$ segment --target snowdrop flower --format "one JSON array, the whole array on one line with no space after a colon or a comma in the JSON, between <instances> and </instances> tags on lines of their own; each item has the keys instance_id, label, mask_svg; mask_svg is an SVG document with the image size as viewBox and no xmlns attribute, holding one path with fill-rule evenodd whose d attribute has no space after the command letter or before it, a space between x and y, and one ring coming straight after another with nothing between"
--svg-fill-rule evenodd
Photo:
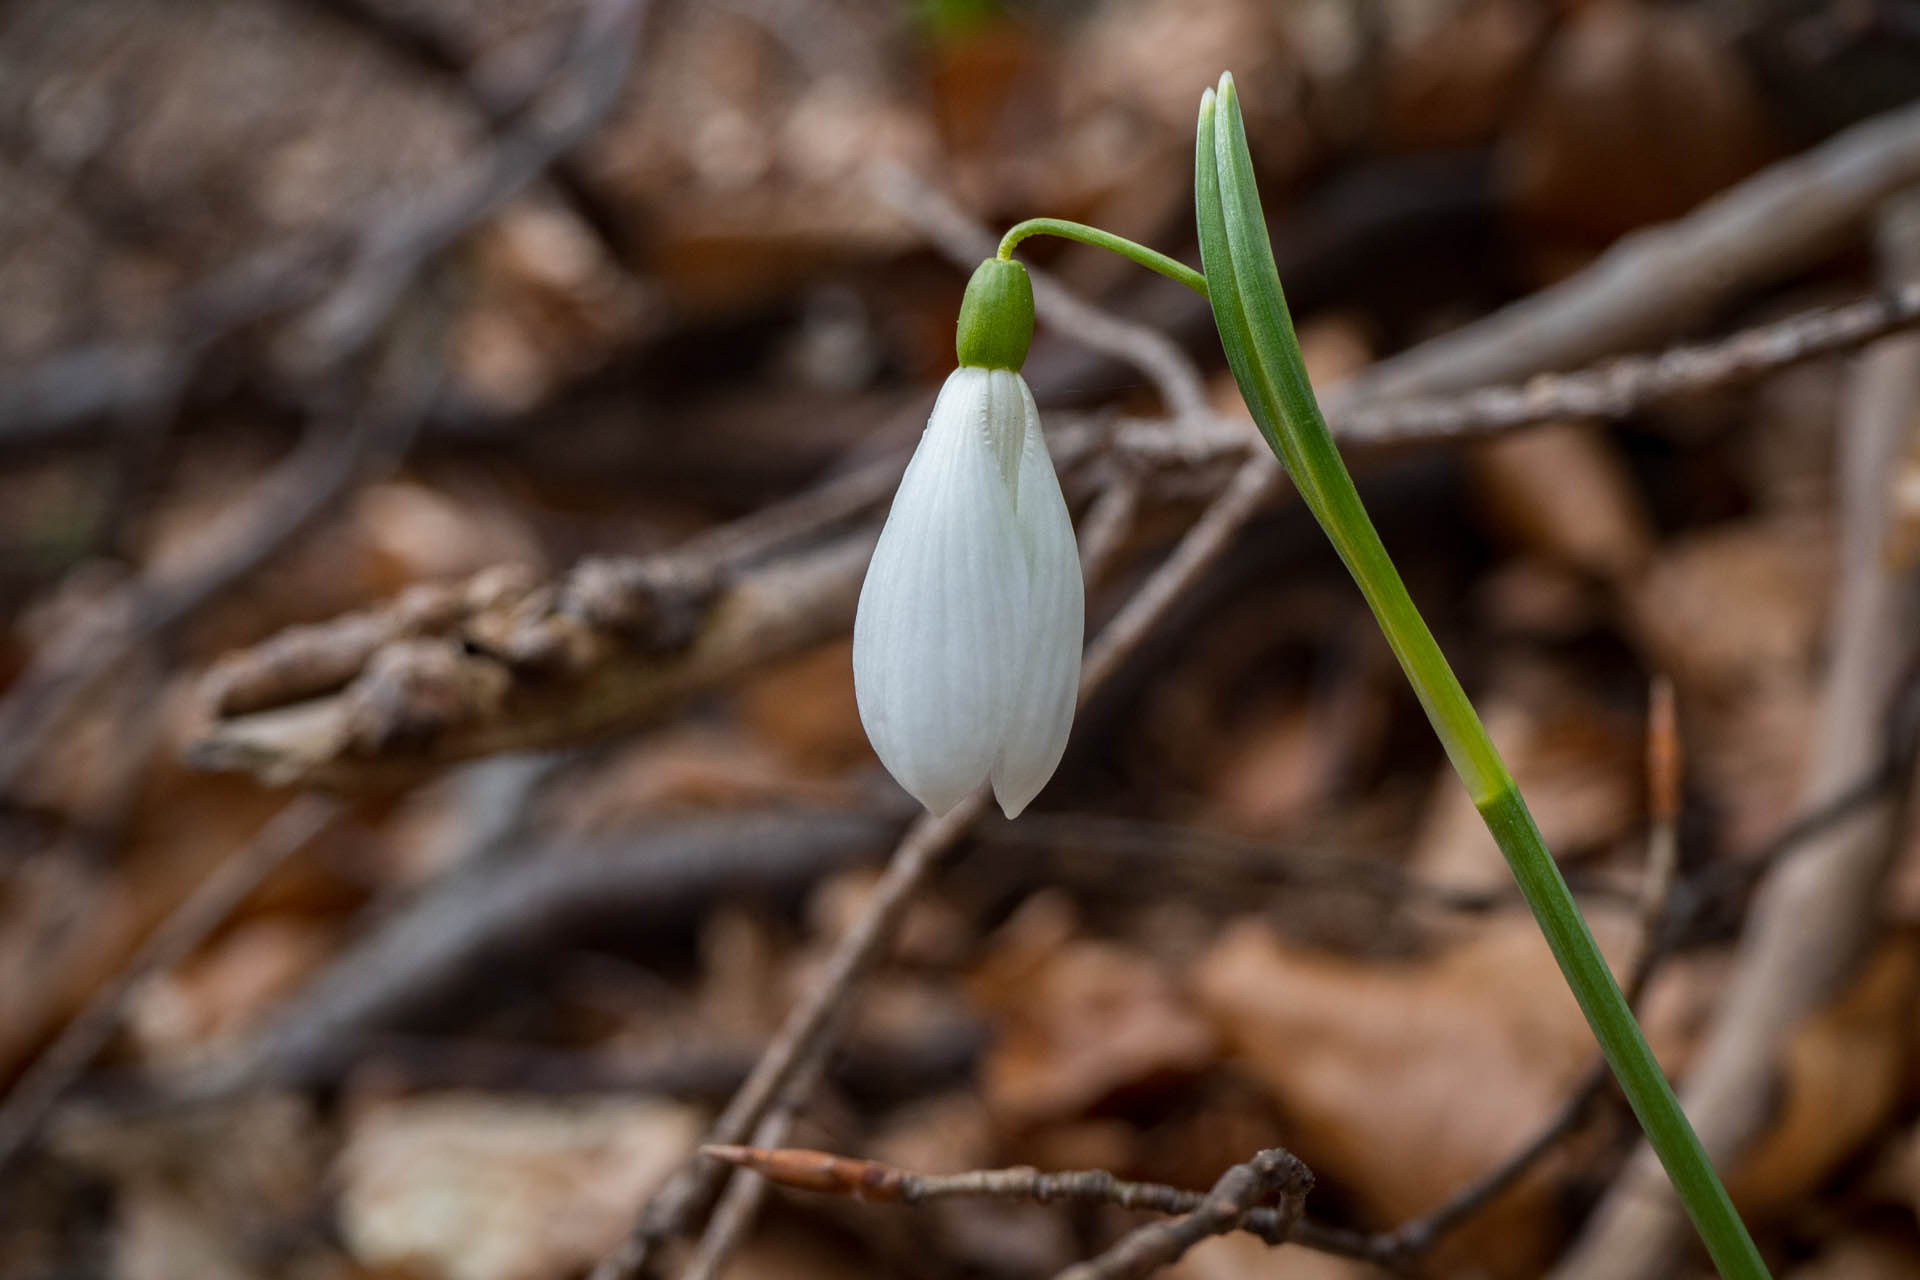
<instances>
[{"instance_id":1,"label":"snowdrop flower","mask_svg":"<svg viewBox=\"0 0 1920 1280\"><path fill-rule=\"evenodd\" d=\"M971 278L961 310L957 344L960 366L945 383L897 492L863 585L854 626L852 667L861 720L881 761L900 784L934 814L945 813L986 779L1009 818L1021 812L1049 779L1062 757L1077 697L1084 619L1083 588L1071 519L1042 436L1033 396L1019 373L1033 332L1032 292L1024 266L991 258Z\"/></svg>"}]
</instances>

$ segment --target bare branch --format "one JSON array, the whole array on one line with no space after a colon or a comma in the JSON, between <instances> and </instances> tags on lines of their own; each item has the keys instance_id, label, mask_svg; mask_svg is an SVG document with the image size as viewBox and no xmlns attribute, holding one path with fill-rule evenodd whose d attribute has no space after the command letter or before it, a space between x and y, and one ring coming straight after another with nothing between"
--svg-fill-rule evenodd
<instances>
[{"instance_id":1,"label":"bare branch","mask_svg":"<svg viewBox=\"0 0 1920 1280\"><path fill-rule=\"evenodd\" d=\"M768 1187L768 1180L751 1171L735 1169L681 1280L717 1280L736 1247L749 1234ZM754 1129L753 1145L774 1147L785 1142L796 1117L818 1087L838 1036L823 1034L817 1037L797 1066L778 1099ZM843 1023L848 1019L843 1008L837 1019Z\"/></svg>"},{"instance_id":2,"label":"bare branch","mask_svg":"<svg viewBox=\"0 0 1920 1280\"><path fill-rule=\"evenodd\" d=\"M1259 1151L1251 1160L1227 1170L1193 1211L1182 1217L1137 1228L1098 1257L1063 1270L1055 1280L1135 1280L1179 1259L1192 1247L1213 1236L1224 1234L1241 1226L1254 1208L1277 1197L1280 1201L1269 1243L1279 1243L1289 1239L1313 1184L1312 1173L1297 1158L1280 1148Z\"/></svg>"},{"instance_id":3,"label":"bare branch","mask_svg":"<svg viewBox=\"0 0 1920 1280\"><path fill-rule=\"evenodd\" d=\"M1115 615L1088 649L1083 662L1082 702L1127 660L1181 596L1195 584L1231 544L1233 537L1280 489L1285 472L1271 454L1261 451L1243 463L1228 486L1187 533L1169 557Z\"/></svg>"},{"instance_id":4,"label":"bare branch","mask_svg":"<svg viewBox=\"0 0 1920 1280\"><path fill-rule=\"evenodd\" d=\"M871 1202L917 1205L948 1198L994 1198L1046 1204L1061 1201L1096 1203L1169 1215L1188 1215L1203 1205L1205 1194L1160 1184L1124 1180L1105 1170L1046 1172L1027 1166L944 1175L917 1173L878 1161L804 1149L708 1145L701 1153L758 1174L776 1184L793 1189L848 1197ZM1251 1208L1236 1226L1274 1244L1289 1238L1278 1209L1270 1207Z\"/></svg>"},{"instance_id":5,"label":"bare branch","mask_svg":"<svg viewBox=\"0 0 1920 1280\"><path fill-rule=\"evenodd\" d=\"M1365 373L1354 388L1354 398L1377 402L1417 395L1444 394L1527 377L1539 370L1576 367L1611 353L1647 346L1701 322L1729 297L1756 284L1781 279L1817 261L1872 217L1885 199L1920 179L1920 106L1906 106L1856 125L1798 156L1776 163L1676 221L1630 234L1586 270L1495 314L1384 362Z\"/></svg>"},{"instance_id":6,"label":"bare branch","mask_svg":"<svg viewBox=\"0 0 1920 1280\"><path fill-rule=\"evenodd\" d=\"M1879 295L1831 309L1816 309L1700 344L1676 347L1657 354L1621 357L1578 372L1538 375L1522 385L1483 388L1454 397L1364 404L1338 416L1332 427L1343 441L1358 443L1400 443L1429 438L1455 439L1563 419L1620 419L1657 402L1748 383L1785 368L1826 355L1852 350L1920 323L1920 284L1903 284Z\"/></svg>"},{"instance_id":7,"label":"bare branch","mask_svg":"<svg viewBox=\"0 0 1920 1280\"><path fill-rule=\"evenodd\" d=\"M707 1144L700 1154L733 1165L785 1186L876 1201L918 1204L940 1198L985 1197L1047 1203L1060 1199L1102 1203L1178 1216L1134 1230L1097 1258L1067 1269L1056 1280L1130 1280L1177 1261L1188 1249L1212 1236L1242 1229L1273 1245L1292 1241L1314 1178L1304 1164L1283 1149L1267 1149L1227 1171L1207 1194L1156 1184L1125 1181L1104 1170L1046 1173L1026 1167L942 1175L918 1174L874 1161L840 1157L817 1151Z\"/></svg>"},{"instance_id":8,"label":"bare branch","mask_svg":"<svg viewBox=\"0 0 1920 1280\"><path fill-rule=\"evenodd\" d=\"M263 1081L305 1083L333 1079L359 1049L444 995L488 960L531 938L565 934L582 922L618 914L627 927L639 929L694 915L719 896L756 892L782 893L847 867L872 863L893 843L900 819L877 814L793 811L684 820L643 828L617 840L567 843L566 856L531 856L477 865L391 913L324 968L248 1041L223 1058L162 1086L174 1098L216 1095Z\"/></svg>"},{"instance_id":9,"label":"bare branch","mask_svg":"<svg viewBox=\"0 0 1920 1280\"><path fill-rule=\"evenodd\" d=\"M906 833L859 917L840 940L818 982L793 1009L747 1080L709 1130L708 1141L723 1144L743 1143L810 1055L816 1052L858 980L892 936L895 926L934 865L961 839L987 802L983 787L942 817L923 815ZM678 1171L647 1205L627 1239L596 1266L592 1280L614 1280L639 1273L653 1249L683 1233L715 1192L726 1167L712 1158L699 1156Z\"/></svg>"},{"instance_id":10,"label":"bare branch","mask_svg":"<svg viewBox=\"0 0 1920 1280\"><path fill-rule=\"evenodd\" d=\"M274 705L215 723L189 750L199 767L253 771L273 782L305 777L340 787L391 787L455 760L502 750L562 745L646 721L758 664L837 634L847 626L874 535L862 531L813 552L722 583L713 580L710 567L663 561L586 561L556 585L535 588L493 572L460 587L412 593L390 609L296 632L229 660L211 674L207 690L214 712ZM337 696L296 702L323 693L344 670L353 678Z\"/></svg>"}]
</instances>

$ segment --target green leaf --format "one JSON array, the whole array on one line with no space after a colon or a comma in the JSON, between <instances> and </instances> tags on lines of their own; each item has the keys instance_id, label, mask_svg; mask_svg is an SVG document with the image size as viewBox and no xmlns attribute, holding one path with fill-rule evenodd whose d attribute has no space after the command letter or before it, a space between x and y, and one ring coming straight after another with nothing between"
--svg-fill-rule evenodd
<instances>
[{"instance_id":1,"label":"green leaf","mask_svg":"<svg viewBox=\"0 0 1920 1280\"><path fill-rule=\"evenodd\" d=\"M1208 295L1229 365L1256 423L1354 577L1513 874L1620 1085L1722 1275L1729 1280L1765 1280L1767 1271L1631 1013L1514 783L1377 535L1323 419L1309 381L1272 254L1232 76L1201 98L1195 162L1196 217Z\"/></svg>"}]
</instances>

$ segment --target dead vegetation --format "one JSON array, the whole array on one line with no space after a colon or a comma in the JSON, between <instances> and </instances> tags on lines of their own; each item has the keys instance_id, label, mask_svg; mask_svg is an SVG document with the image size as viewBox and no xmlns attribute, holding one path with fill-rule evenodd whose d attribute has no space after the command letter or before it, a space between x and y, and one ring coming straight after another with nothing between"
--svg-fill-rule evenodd
<instances>
[{"instance_id":1,"label":"dead vegetation","mask_svg":"<svg viewBox=\"0 0 1920 1280\"><path fill-rule=\"evenodd\" d=\"M1920 1275L1915 913L1913 572L1920 549L1920 46L1898 4L1314 0L910 8L855 0L425 0L24 0L0 16L0 996L0 1275L31 1277L829 1277L1655 1276L1704 1269L1604 1076L1584 1024L1345 575L1244 419L1202 303L1111 258L1032 241L1041 327L1029 368L1088 562L1090 652L1068 761L1028 816L919 818L874 763L854 712L845 635L877 522L946 366L964 274L1008 221L1043 213L1092 221L1192 260L1192 112L1221 69L1237 74L1304 351L1386 540L1488 722L1779 1276Z\"/></svg>"}]
</instances>

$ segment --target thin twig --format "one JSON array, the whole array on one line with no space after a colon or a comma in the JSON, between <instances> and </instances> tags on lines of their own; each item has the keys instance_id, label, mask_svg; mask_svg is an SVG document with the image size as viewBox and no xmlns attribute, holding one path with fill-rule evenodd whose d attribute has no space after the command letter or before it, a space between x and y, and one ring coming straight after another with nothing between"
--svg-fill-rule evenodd
<instances>
[{"instance_id":1,"label":"thin twig","mask_svg":"<svg viewBox=\"0 0 1920 1280\"><path fill-rule=\"evenodd\" d=\"M1253 1209L1276 1197L1280 1200L1270 1234L1262 1234L1272 1244L1288 1240L1314 1182L1306 1166L1289 1152L1276 1148L1260 1151L1251 1160L1227 1170L1194 1210L1182 1217L1145 1225L1127 1234L1098 1257L1062 1270L1055 1280L1135 1280L1177 1260L1198 1243L1241 1227Z\"/></svg>"},{"instance_id":2,"label":"thin twig","mask_svg":"<svg viewBox=\"0 0 1920 1280\"><path fill-rule=\"evenodd\" d=\"M1081 703L1120 668L1165 616L1173 604L1195 584L1228 548L1244 525L1263 509L1282 485L1285 472L1269 453L1262 451L1243 463L1229 484L1178 543L1173 552L1111 620L1089 648L1084 659Z\"/></svg>"},{"instance_id":3,"label":"thin twig","mask_svg":"<svg viewBox=\"0 0 1920 1280\"><path fill-rule=\"evenodd\" d=\"M1448 393L1529 377L1539 370L1576 367L1616 352L1646 347L1700 323L1728 299L1759 283L1781 280L1821 259L1871 219L1884 200L1920 179L1920 105L1908 105L1867 120L1722 192L1681 219L1628 235L1582 272L1473 324L1376 365L1362 376L1354 398L1371 402Z\"/></svg>"},{"instance_id":4,"label":"thin twig","mask_svg":"<svg viewBox=\"0 0 1920 1280\"><path fill-rule=\"evenodd\" d=\"M725 1189L711 1214L705 1230L680 1280L716 1280L739 1245L750 1232L767 1192L769 1181L748 1170L737 1169L729 1176ZM760 1122L753 1134L753 1144L777 1146L786 1140L795 1119L795 1108L776 1104Z\"/></svg>"},{"instance_id":5,"label":"thin twig","mask_svg":"<svg viewBox=\"0 0 1920 1280\"><path fill-rule=\"evenodd\" d=\"M1856 350L1884 337L1920 326L1920 284L1912 284L1836 307L1814 308L1700 343L1677 346L1655 353L1616 357L1584 369L1540 373L1520 384L1483 387L1459 394L1357 401L1326 406L1330 430L1344 443L1378 446L1457 441L1570 419L1619 420L1669 400L1742 386L1808 361ZM1142 465L1203 466L1262 447L1244 418L1207 413L1182 420L1122 419L1109 432L1110 448Z\"/></svg>"},{"instance_id":6,"label":"thin twig","mask_svg":"<svg viewBox=\"0 0 1920 1280\"><path fill-rule=\"evenodd\" d=\"M112 1036L132 995L149 979L178 965L288 858L320 834L340 813L338 802L306 794L286 805L246 844L210 875L150 936L115 978L96 991L88 1005L29 1067L0 1106L0 1169L4 1169L32 1138L51 1107Z\"/></svg>"},{"instance_id":7,"label":"thin twig","mask_svg":"<svg viewBox=\"0 0 1920 1280\"><path fill-rule=\"evenodd\" d=\"M858 980L891 937L895 926L933 866L962 838L987 801L981 789L943 816L922 815L901 841L860 916L841 939L817 982L793 1009L749 1077L710 1128L707 1140L724 1144L743 1143L809 1055L819 1051L819 1044ZM655 1248L683 1233L715 1192L726 1166L698 1155L679 1170L649 1202L629 1236L594 1269L593 1280L613 1280L638 1274Z\"/></svg>"},{"instance_id":8,"label":"thin twig","mask_svg":"<svg viewBox=\"0 0 1920 1280\"><path fill-rule=\"evenodd\" d=\"M1111 570L1116 556L1133 528L1141 496L1141 488L1138 478L1131 474L1122 474L1109 482L1081 520L1077 533L1083 578L1090 585L1099 583Z\"/></svg>"},{"instance_id":9,"label":"thin twig","mask_svg":"<svg viewBox=\"0 0 1920 1280\"><path fill-rule=\"evenodd\" d=\"M1103 1204L1170 1215L1192 1214L1205 1201L1205 1194L1161 1184L1124 1180L1105 1170L1046 1172L1027 1166L943 1175L919 1173L877 1161L797 1148L777 1148L758 1143L751 1146L705 1146L702 1153L758 1174L770 1182L793 1189L913 1206L948 1198L992 1198L1044 1204L1063 1201ZM1271 1206L1251 1208L1237 1226L1272 1243L1289 1238L1279 1210Z\"/></svg>"},{"instance_id":10,"label":"thin twig","mask_svg":"<svg viewBox=\"0 0 1920 1280\"><path fill-rule=\"evenodd\" d=\"M1063 1201L1113 1205L1127 1209L1190 1217L1208 1208L1210 1195L1161 1184L1124 1180L1105 1170L1045 1172L1029 1167L971 1171L949 1175L920 1174L876 1161L755 1143L751 1146L705 1146L701 1152L780 1186L877 1202L917 1205L948 1198L992 1198L1044 1204ZM1262 1152L1253 1163L1268 1161L1275 1167L1275 1175L1288 1183L1281 1206L1258 1203L1274 1193L1259 1194L1222 1224L1203 1231L1198 1224L1161 1224L1153 1247L1165 1249L1167 1227L1193 1234L1180 1250L1210 1235L1240 1229L1270 1244L1320 1242L1308 1245L1345 1256L1368 1257L1360 1248L1345 1248L1342 1233L1325 1231L1306 1222L1300 1208L1313 1179L1304 1166L1285 1152ZM1162 1262L1141 1263L1130 1258L1123 1265L1150 1268ZM1144 1270L1086 1274L1145 1274Z\"/></svg>"},{"instance_id":11,"label":"thin twig","mask_svg":"<svg viewBox=\"0 0 1920 1280\"><path fill-rule=\"evenodd\" d=\"M768 1187L768 1180L749 1170L736 1167L681 1280L718 1280L734 1251L750 1231ZM754 1131L753 1144L757 1147L776 1147L785 1142L797 1115L820 1084L834 1047L834 1036L820 1035L796 1068L777 1102L769 1109Z\"/></svg>"},{"instance_id":12,"label":"thin twig","mask_svg":"<svg viewBox=\"0 0 1920 1280\"><path fill-rule=\"evenodd\" d=\"M1357 443L1401 443L1427 438L1456 439L1564 419L1621 419L1654 403L1739 385L1819 357L1860 348L1890 334L1920 325L1920 284L1903 284L1880 294L1838 307L1810 310L1703 343L1674 347L1656 354L1619 357L1576 372L1541 374L1520 385L1486 387L1457 396L1362 404L1338 416L1330 425L1342 440Z\"/></svg>"}]
</instances>

